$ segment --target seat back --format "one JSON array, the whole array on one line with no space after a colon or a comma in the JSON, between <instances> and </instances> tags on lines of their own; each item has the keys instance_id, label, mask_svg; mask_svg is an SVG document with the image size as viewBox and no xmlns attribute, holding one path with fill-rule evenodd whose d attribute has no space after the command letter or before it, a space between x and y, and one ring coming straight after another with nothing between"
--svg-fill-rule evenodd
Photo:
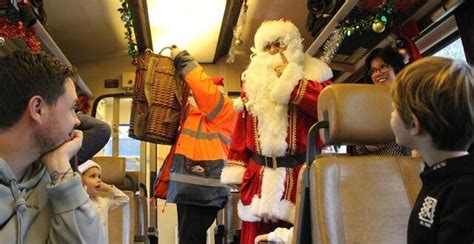
<instances>
[{"instance_id":1,"label":"seat back","mask_svg":"<svg viewBox=\"0 0 474 244\"><path fill-rule=\"evenodd\" d=\"M125 189L128 187L125 187L127 181L126 170L126 158L122 157L102 156L95 156L92 160L99 164L102 169L102 179L105 183L109 184L113 184L115 186L120 189Z\"/></svg>"},{"instance_id":2,"label":"seat back","mask_svg":"<svg viewBox=\"0 0 474 244\"><path fill-rule=\"evenodd\" d=\"M134 236L132 225L133 227L134 220L133 218L135 206L135 201L131 200L135 197L132 191L122 191L131 199L129 203L109 213L108 220L108 235L109 243L116 243L120 244L133 243L133 234Z\"/></svg>"},{"instance_id":3,"label":"seat back","mask_svg":"<svg viewBox=\"0 0 474 244\"><path fill-rule=\"evenodd\" d=\"M304 212L308 208L309 215L297 213L298 216L310 218L312 243L389 243L405 241L409 215L421 186L419 175L423 167L422 159L402 156L356 156L324 154L317 156L313 162L315 155L308 155L308 161L310 165L306 171L308 196L300 196L308 200L309 207L302 206L297 206L297 210ZM326 145L341 145L375 144L393 142L394 138L390 125L391 102L388 87L384 86L351 84L337 84L328 87L320 94L318 102L318 121L326 121L319 124L326 129L321 130L321 137ZM295 225L293 243L305 236L307 230ZM308 147L311 150L314 146L314 132L309 132ZM296 223L305 222L297 219Z\"/></svg>"},{"instance_id":4,"label":"seat back","mask_svg":"<svg viewBox=\"0 0 474 244\"><path fill-rule=\"evenodd\" d=\"M421 185L417 175L423 168L418 159L409 157L390 157L368 156L353 157L347 156L324 156L317 159L311 167L309 179L310 183L311 220L313 243L401 243L405 242L408 221L411 210Z\"/></svg>"}]
</instances>

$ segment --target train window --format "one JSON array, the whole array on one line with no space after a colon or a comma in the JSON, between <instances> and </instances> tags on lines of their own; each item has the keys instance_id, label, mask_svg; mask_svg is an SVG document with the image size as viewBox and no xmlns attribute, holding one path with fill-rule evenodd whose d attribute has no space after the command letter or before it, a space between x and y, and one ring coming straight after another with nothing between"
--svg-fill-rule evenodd
<instances>
[{"instance_id":1,"label":"train window","mask_svg":"<svg viewBox=\"0 0 474 244\"><path fill-rule=\"evenodd\" d=\"M132 98L128 97L112 96L110 97L104 97L97 103L95 117L109 123L112 128L112 135L108 142L99 155L108 156L116 156L125 157L127 160L126 171L140 171L140 166L139 162L140 156L140 141L130 138L128 135L131 107Z\"/></svg>"},{"instance_id":2,"label":"train window","mask_svg":"<svg viewBox=\"0 0 474 244\"><path fill-rule=\"evenodd\" d=\"M125 125L119 125L118 146L118 156L125 157L127 158L127 171L140 171L139 163L140 151L140 142L128 136L129 125L127 124ZM111 136L108 142L104 148L104 156L113 156L113 141Z\"/></svg>"},{"instance_id":3,"label":"train window","mask_svg":"<svg viewBox=\"0 0 474 244\"><path fill-rule=\"evenodd\" d=\"M433 54L433 56L446 57L446 58L459 59L465 61L466 61L466 59L461 39L457 37L457 39L437 52Z\"/></svg>"}]
</instances>

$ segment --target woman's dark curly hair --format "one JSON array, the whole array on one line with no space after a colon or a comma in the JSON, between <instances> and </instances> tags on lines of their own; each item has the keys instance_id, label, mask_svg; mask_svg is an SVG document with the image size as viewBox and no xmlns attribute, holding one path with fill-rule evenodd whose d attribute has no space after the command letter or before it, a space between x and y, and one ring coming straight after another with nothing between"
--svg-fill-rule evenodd
<instances>
[{"instance_id":1,"label":"woman's dark curly hair","mask_svg":"<svg viewBox=\"0 0 474 244\"><path fill-rule=\"evenodd\" d=\"M394 70L395 74L399 72L403 69L405 65L403 57L394 49L390 46L388 46L384 48L377 48L371 51L365 60L366 73L366 77L365 82L372 85L372 81L370 73L371 67L371 62L375 59L379 58L383 60L386 64L390 65Z\"/></svg>"}]
</instances>

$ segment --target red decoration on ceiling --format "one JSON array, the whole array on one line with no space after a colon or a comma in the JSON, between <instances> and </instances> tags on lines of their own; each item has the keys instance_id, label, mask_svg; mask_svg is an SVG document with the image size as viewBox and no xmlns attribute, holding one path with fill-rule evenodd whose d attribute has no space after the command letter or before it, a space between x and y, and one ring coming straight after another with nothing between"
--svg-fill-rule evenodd
<instances>
[{"instance_id":1,"label":"red decoration on ceiling","mask_svg":"<svg viewBox=\"0 0 474 244\"><path fill-rule=\"evenodd\" d=\"M403 26L399 29L394 31L400 38L403 42L404 45L398 49L406 49L406 51L409 56L409 63L411 63L421 58L422 58L422 56L418 49L416 45L412 40L413 38L417 37L420 33L419 29L414 21L410 21Z\"/></svg>"},{"instance_id":2,"label":"red decoration on ceiling","mask_svg":"<svg viewBox=\"0 0 474 244\"><path fill-rule=\"evenodd\" d=\"M379 10L387 1L388 0L359 0L358 7L363 10L373 11L374 12ZM395 0L394 3L394 10L397 11L404 11L413 6L419 1L417 0Z\"/></svg>"},{"instance_id":3,"label":"red decoration on ceiling","mask_svg":"<svg viewBox=\"0 0 474 244\"><path fill-rule=\"evenodd\" d=\"M76 102L76 106L75 111L78 113L87 114L90 109L89 99L85 94L79 93L78 96L78 98Z\"/></svg>"},{"instance_id":4,"label":"red decoration on ceiling","mask_svg":"<svg viewBox=\"0 0 474 244\"><path fill-rule=\"evenodd\" d=\"M35 32L33 28L26 28L21 21L11 22L4 18L0 18L0 35L6 39L11 39L18 38L24 40L31 52L36 53L42 51L41 44L36 37Z\"/></svg>"}]
</instances>

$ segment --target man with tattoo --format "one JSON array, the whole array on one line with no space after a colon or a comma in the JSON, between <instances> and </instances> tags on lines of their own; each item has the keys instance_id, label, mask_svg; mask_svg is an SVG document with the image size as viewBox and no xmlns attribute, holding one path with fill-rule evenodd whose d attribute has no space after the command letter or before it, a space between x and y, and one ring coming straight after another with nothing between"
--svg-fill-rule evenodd
<instances>
[{"instance_id":1,"label":"man with tattoo","mask_svg":"<svg viewBox=\"0 0 474 244\"><path fill-rule=\"evenodd\" d=\"M0 243L105 243L105 233L96 209L82 186L80 175L72 171L69 160L80 149L83 137L82 132L74 129L80 123L74 111L77 96L75 91L73 79L75 75L72 69L60 63L57 59L45 54L34 54L23 51L17 51L0 60L0 139Z\"/></svg>"}]
</instances>

